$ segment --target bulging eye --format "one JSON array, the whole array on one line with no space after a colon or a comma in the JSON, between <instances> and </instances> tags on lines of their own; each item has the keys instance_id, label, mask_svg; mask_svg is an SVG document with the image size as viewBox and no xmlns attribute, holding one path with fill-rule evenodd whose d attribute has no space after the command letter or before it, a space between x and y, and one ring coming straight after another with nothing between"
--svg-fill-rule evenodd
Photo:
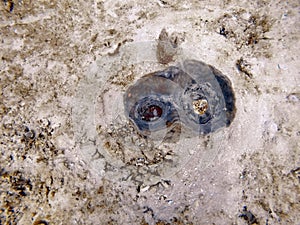
<instances>
[{"instance_id":1,"label":"bulging eye","mask_svg":"<svg viewBox=\"0 0 300 225\"><path fill-rule=\"evenodd\" d=\"M157 72L150 74L146 75L140 79L126 91L124 99L125 111L127 117L134 123L138 130L142 135L147 136L154 132L162 130L166 130L175 122L179 120L178 114L174 104L174 100L173 97L177 89L177 85L173 82L157 75L161 72Z\"/></svg>"},{"instance_id":2,"label":"bulging eye","mask_svg":"<svg viewBox=\"0 0 300 225\"><path fill-rule=\"evenodd\" d=\"M142 119L149 122L149 121L153 121L156 120L161 117L163 110L160 106L156 105L147 105L147 106L142 108L139 113L140 113Z\"/></svg>"},{"instance_id":3,"label":"bulging eye","mask_svg":"<svg viewBox=\"0 0 300 225\"><path fill-rule=\"evenodd\" d=\"M127 116L131 119L139 130L143 135L147 135L153 132L160 131L158 130L166 129L175 122L178 118L178 114L172 103L168 99L166 96L162 96L158 94L147 96L137 100L137 101L132 107L129 112ZM130 98L126 100L131 100Z\"/></svg>"}]
</instances>

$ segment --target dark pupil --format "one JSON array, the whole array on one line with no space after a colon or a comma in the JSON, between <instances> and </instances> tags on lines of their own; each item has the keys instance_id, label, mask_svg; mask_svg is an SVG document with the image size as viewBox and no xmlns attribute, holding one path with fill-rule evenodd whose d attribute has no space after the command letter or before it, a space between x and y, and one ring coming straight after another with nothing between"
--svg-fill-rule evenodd
<instances>
[{"instance_id":1,"label":"dark pupil","mask_svg":"<svg viewBox=\"0 0 300 225\"><path fill-rule=\"evenodd\" d=\"M162 108L158 107L160 106L153 105L151 105L149 106L143 110L141 114L142 114L141 116L143 120L148 121L152 121L157 119L161 117L162 113Z\"/></svg>"}]
</instances>

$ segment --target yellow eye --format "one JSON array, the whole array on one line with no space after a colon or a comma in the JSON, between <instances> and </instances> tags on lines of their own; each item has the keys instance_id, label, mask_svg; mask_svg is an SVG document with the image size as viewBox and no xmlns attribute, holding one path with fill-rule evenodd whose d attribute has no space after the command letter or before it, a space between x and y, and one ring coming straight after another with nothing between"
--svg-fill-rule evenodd
<instances>
[{"instance_id":1,"label":"yellow eye","mask_svg":"<svg viewBox=\"0 0 300 225\"><path fill-rule=\"evenodd\" d=\"M208 107L208 103L206 99L198 99L200 100L193 101L193 108L195 113L201 115L205 114L206 110L207 112Z\"/></svg>"}]
</instances>

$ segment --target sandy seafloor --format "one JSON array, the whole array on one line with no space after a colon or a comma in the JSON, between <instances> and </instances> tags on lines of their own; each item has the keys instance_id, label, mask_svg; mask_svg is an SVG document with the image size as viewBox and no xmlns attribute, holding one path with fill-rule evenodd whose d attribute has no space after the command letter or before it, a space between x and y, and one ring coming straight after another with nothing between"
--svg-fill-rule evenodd
<instances>
[{"instance_id":1,"label":"sandy seafloor","mask_svg":"<svg viewBox=\"0 0 300 225\"><path fill-rule=\"evenodd\" d=\"M300 156L300 72L299 68L300 4L298 0L284 1L245 0L205 1L154 0L150 1L99 1L77 1L8 0L0 2L0 77L1 92L0 99L0 224L157 224L262 224L300 224ZM216 67L231 80L236 99L236 114L232 124L207 137L180 137L177 143L169 145L177 157L173 164L163 163L171 161L173 156L166 157L157 162L160 173L148 173L142 161L126 166L130 161L128 152L145 148L147 161L152 157L151 144L134 134L134 128L124 119L123 96L126 89L144 74L168 67L158 63L155 58L155 42L164 27L171 37L178 43L180 51L171 64L186 58L201 60ZM159 149L164 143L156 143Z\"/></svg>"}]
</instances>

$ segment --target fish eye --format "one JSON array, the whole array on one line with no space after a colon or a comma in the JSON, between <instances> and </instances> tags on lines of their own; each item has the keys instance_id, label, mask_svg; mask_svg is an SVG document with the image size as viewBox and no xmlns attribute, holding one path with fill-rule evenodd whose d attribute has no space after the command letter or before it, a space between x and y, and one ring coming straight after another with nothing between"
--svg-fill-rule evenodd
<instances>
[{"instance_id":1,"label":"fish eye","mask_svg":"<svg viewBox=\"0 0 300 225\"><path fill-rule=\"evenodd\" d=\"M132 120L140 132L149 131L153 132L161 129L165 129L176 121L180 121L185 127L199 134L207 134L223 127L229 126L233 119L235 114L235 100L233 90L230 82L228 78L215 68L200 61L192 60L185 60L182 65L176 66L171 66L162 71L157 71L142 77L128 89L125 95L125 107L127 116Z\"/></svg>"}]
</instances>

